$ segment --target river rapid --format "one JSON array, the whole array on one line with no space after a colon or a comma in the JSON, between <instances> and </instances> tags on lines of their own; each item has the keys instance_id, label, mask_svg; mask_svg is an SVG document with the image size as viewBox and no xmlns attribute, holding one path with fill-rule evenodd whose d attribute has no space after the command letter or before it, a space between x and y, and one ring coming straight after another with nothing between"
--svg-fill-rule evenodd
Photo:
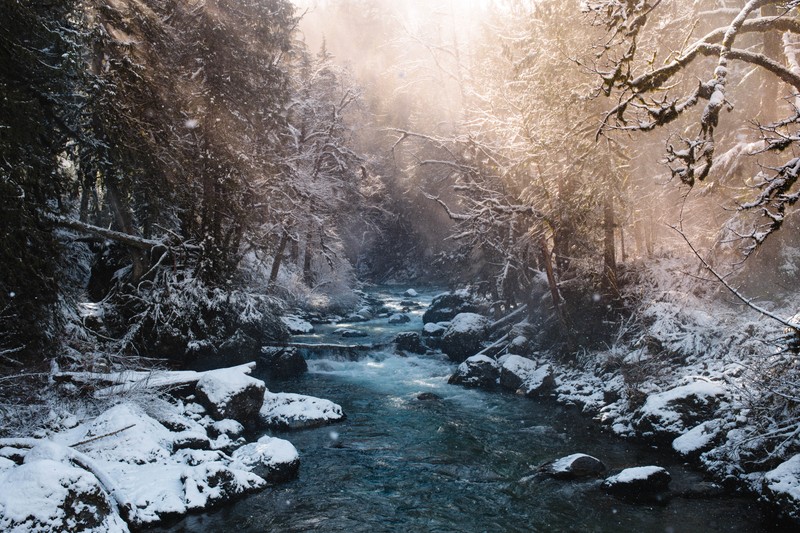
<instances>
[{"instance_id":1,"label":"river rapid","mask_svg":"<svg viewBox=\"0 0 800 533\"><path fill-rule=\"evenodd\" d=\"M531 475L540 464L580 451L600 458L612 472L627 467L655 464L667 468L673 476L671 488L677 493L702 481L702 477L672 455L602 432L596 423L573 408L562 407L551 400L532 400L505 393L489 393L446 384L456 366L441 356L399 356L391 348L373 350L357 361L323 357L309 360L309 372L298 379L266 382L270 390L302 393L327 398L341 405L348 418L340 424L309 430L271 433L291 441L301 454L300 478L251 496L207 514L189 516L160 531L179 532L211 531L338 532L747 532L771 531L752 498L728 496L697 500L678 496L658 505L628 504L601 492L598 480L562 481ZM412 322L390 327L385 318L347 326L370 333L361 343L380 343L402 330L420 331L422 309L411 311ZM395 308L401 308L402 289L384 287L371 292ZM335 334L336 326L323 326L316 334L298 339L304 342L342 342ZM421 293L414 300L425 306L436 292ZM440 396L439 400L419 400L418 395L428 392Z\"/></svg>"}]
</instances>

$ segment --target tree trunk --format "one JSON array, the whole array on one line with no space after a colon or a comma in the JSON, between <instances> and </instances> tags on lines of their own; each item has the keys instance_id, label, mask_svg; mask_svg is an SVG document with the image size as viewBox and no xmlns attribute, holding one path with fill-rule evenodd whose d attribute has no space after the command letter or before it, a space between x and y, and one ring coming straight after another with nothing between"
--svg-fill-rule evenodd
<instances>
[{"instance_id":1,"label":"tree trunk","mask_svg":"<svg viewBox=\"0 0 800 533\"><path fill-rule=\"evenodd\" d=\"M313 246L313 232L309 223L309 228L306 235L305 248L303 263L303 275L304 283L310 288L313 284L312 262Z\"/></svg>"},{"instance_id":2,"label":"tree trunk","mask_svg":"<svg viewBox=\"0 0 800 533\"><path fill-rule=\"evenodd\" d=\"M615 220L612 200L610 192L607 191L604 196L603 216L604 236L603 271L603 280L604 290L615 300L619 299L616 262L615 235Z\"/></svg>"},{"instance_id":3,"label":"tree trunk","mask_svg":"<svg viewBox=\"0 0 800 533\"><path fill-rule=\"evenodd\" d=\"M552 300L555 313L558 319L563 335L570 346L572 344L566 316L562 305L561 298L554 272L551 257L551 252L549 248L545 237L541 236L539 241L539 245Z\"/></svg>"},{"instance_id":4,"label":"tree trunk","mask_svg":"<svg viewBox=\"0 0 800 533\"><path fill-rule=\"evenodd\" d=\"M130 211L124 203L122 194L120 192L115 179L113 178L105 180L108 203L114 217L116 223L122 233L133 236L137 236ZM148 265L147 253L140 248L128 245L128 249L132 262L132 282L135 283L146 273Z\"/></svg>"},{"instance_id":5,"label":"tree trunk","mask_svg":"<svg viewBox=\"0 0 800 533\"><path fill-rule=\"evenodd\" d=\"M284 253L289 240L289 236L288 233L284 232L281 237L277 250L274 257L269 277L268 286L272 286L276 282Z\"/></svg>"}]
</instances>

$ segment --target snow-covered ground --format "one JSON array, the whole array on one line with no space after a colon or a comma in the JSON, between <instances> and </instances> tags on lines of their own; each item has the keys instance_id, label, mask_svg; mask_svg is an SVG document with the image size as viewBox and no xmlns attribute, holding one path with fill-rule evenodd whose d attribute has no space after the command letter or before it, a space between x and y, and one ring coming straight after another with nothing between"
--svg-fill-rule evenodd
<instances>
[{"instance_id":1,"label":"snow-covered ground","mask_svg":"<svg viewBox=\"0 0 800 533\"><path fill-rule=\"evenodd\" d=\"M226 412L243 413L237 402L249 401L254 393L260 394L255 417L260 409L272 414L283 395L266 391L264 383L247 375L251 367L245 366L197 374L171 373L154 376L152 383L167 383L193 377L197 380L196 391L204 390L204 401L215 405L213 412L194 401L194 395L179 399L151 393L138 395L136 401L122 401L106 409L98 416L79 422L74 419L60 430L37 432L37 438L0 439L0 488L0 531L122 531L158 522L166 518L205 509L267 486L268 482L285 480L297 475L300 457L290 441L265 435L250 444L242 437L243 423L253 427L253 421L222 418ZM280 413L284 418L292 417L308 425L328 423L342 418L341 407L326 400L292 394L289 413Z\"/></svg>"}]
</instances>

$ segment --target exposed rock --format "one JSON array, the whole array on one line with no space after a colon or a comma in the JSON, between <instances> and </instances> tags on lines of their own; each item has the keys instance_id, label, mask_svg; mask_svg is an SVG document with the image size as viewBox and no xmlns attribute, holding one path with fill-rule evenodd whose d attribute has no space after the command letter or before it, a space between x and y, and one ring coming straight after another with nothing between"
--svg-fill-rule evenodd
<instances>
[{"instance_id":1,"label":"exposed rock","mask_svg":"<svg viewBox=\"0 0 800 533\"><path fill-rule=\"evenodd\" d=\"M435 297L423 315L423 323L436 322L443 322L452 320L455 316L461 313L477 313L482 311L483 309L473 301L465 291L456 291L458 292L441 294Z\"/></svg>"},{"instance_id":2,"label":"exposed rock","mask_svg":"<svg viewBox=\"0 0 800 533\"><path fill-rule=\"evenodd\" d=\"M602 484L602 488L609 494L636 501L659 501L663 493L667 491L671 480L671 475L664 468L656 466L644 466L625 469L619 473L606 479Z\"/></svg>"},{"instance_id":3,"label":"exposed rock","mask_svg":"<svg viewBox=\"0 0 800 533\"><path fill-rule=\"evenodd\" d=\"M271 378L285 379L299 376L308 371L308 366L305 359L295 347L262 347L261 352L261 356L258 361L257 370Z\"/></svg>"},{"instance_id":4,"label":"exposed rock","mask_svg":"<svg viewBox=\"0 0 800 533\"><path fill-rule=\"evenodd\" d=\"M581 453L576 453L546 464L541 467L540 471L545 474L558 479L573 479L598 476L606 471L605 465L598 459L592 456Z\"/></svg>"},{"instance_id":5,"label":"exposed rock","mask_svg":"<svg viewBox=\"0 0 800 533\"><path fill-rule=\"evenodd\" d=\"M262 488L264 484L264 480L253 473L232 469L218 462L204 462L194 466L185 467L181 475L187 510L199 510L228 501L240 495Z\"/></svg>"},{"instance_id":6,"label":"exposed rock","mask_svg":"<svg viewBox=\"0 0 800 533\"><path fill-rule=\"evenodd\" d=\"M779 509L781 514L800 527L800 455L799 453L765 474L763 481L763 492L768 501Z\"/></svg>"},{"instance_id":7,"label":"exposed rock","mask_svg":"<svg viewBox=\"0 0 800 533\"><path fill-rule=\"evenodd\" d=\"M721 434L721 422L718 420L711 420L700 424L673 440L672 445L673 449L685 457L695 458L704 452L710 450Z\"/></svg>"},{"instance_id":8,"label":"exposed rock","mask_svg":"<svg viewBox=\"0 0 800 533\"><path fill-rule=\"evenodd\" d=\"M407 314L403 313L397 313L390 316L388 320L388 324L401 324L410 322L411 318Z\"/></svg>"},{"instance_id":9,"label":"exposed rock","mask_svg":"<svg viewBox=\"0 0 800 533\"><path fill-rule=\"evenodd\" d=\"M531 344L527 337L522 335L518 335L512 339L508 346L508 352L511 354L526 356L531 353Z\"/></svg>"},{"instance_id":10,"label":"exposed rock","mask_svg":"<svg viewBox=\"0 0 800 533\"><path fill-rule=\"evenodd\" d=\"M196 384L196 400L207 409L212 418L219 420L230 418L238 421L246 426L254 424L258 419L258 413L263 404L266 387L263 382L247 375L236 369L222 369L205 373Z\"/></svg>"},{"instance_id":11,"label":"exposed rock","mask_svg":"<svg viewBox=\"0 0 800 533\"><path fill-rule=\"evenodd\" d=\"M435 401L442 400L442 397L434 393L428 392L423 392L425 393L421 393L417 396L417 400L422 401Z\"/></svg>"},{"instance_id":12,"label":"exposed rock","mask_svg":"<svg viewBox=\"0 0 800 533\"><path fill-rule=\"evenodd\" d=\"M40 459L0 472L0 512L0 531L128 531L128 527L116 512L96 477L88 471L50 459Z\"/></svg>"},{"instance_id":13,"label":"exposed rock","mask_svg":"<svg viewBox=\"0 0 800 533\"><path fill-rule=\"evenodd\" d=\"M340 406L328 400L291 393L275 393L267 392L264 397L263 405L259 414L264 425L276 429L299 429L316 427L342 420L344 415Z\"/></svg>"},{"instance_id":14,"label":"exposed rock","mask_svg":"<svg viewBox=\"0 0 800 533\"><path fill-rule=\"evenodd\" d=\"M284 324L285 324L290 334L294 335L309 334L314 332L314 328L311 323L295 315L288 315L280 318Z\"/></svg>"},{"instance_id":15,"label":"exposed rock","mask_svg":"<svg viewBox=\"0 0 800 533\"><path fill-rule=\"evenodd\" d=\"M231 419L225 419L220 421L215 422L208 427L208 431L213 437L217 437L221 435L226 435L231 438L237 438L241 436L244 431L243 425L236 421Z\"/></svg>"},{"instance_id":16,"label":"exposed rock","mask_svg":"<svg viewBox=\"0 0 800 533\"><path fill-rule=\"evenodd\" d=\"M277 483L288 481L297 477L300 464L299 454L294 446L289 441L264 435L257 442L244 445L233 452L232 456L235 466L238 462L248 470L253 468L255 472L270 482Z\"/></svg>"},{"instance_id":17,"label":"exposed rock","mask_svg":"<svg viewBox=\"0 0 800 533\"><path fill-rule=\"evenodd\" d=\"M481 343L488 333L489 321L483 316L473 313L462 313L455 316L442 336L441 350L454 362L460 362L480 351Z\"/></svg>"},{"instance_id":18,"label":"exposed rock","mask_svg":"<svg viewBox=\"0 0 800 533\"><path fill-rule=\"evenodd\" d=\"M419 354L423 354L427 351L426 347L422 344L421 339L419 334L415 332L402 332L395 337L394 342L398 349L405 351Z\"/></svg>"},{"instance_id":19,"label":"exposed rock","mask_svg":"<svg viewBox=\"0 0 800 533\"><path fill-rule=\"evenodd\" d=\"M502 357L497 361L501 366L499 383L502 387L515 391L519 394L527 396L534 396L547 393L553 390L555 384L555 380L552 366L548 364L539 367L535 361L516 355L511 354Z\"/></svg>"},{"instance_id":20,"label":"exposed rock","mask_svg":"<svg viewBox=\"0 0 800 533\"><path fill-rule=\"evenodd\" d=\"M175 434L173 438L172 448L173 452L184 449L207 450L211 448L211 443L206 433L205 432L186 431Z\"/></svg>"},{"instance_id":21,"label":"exposed rock","mask_svg":"<svg viewBox=\"0 0 800 533\"><path fill-rule=\"evenodd\" d=\"M369 336L367 333L359 330L351 329L344 329L336 331L342 338L361 338Z\"/></svg>"},{"instance_id":22,"label":"exposed rock","mask_svg":"<svg viewBox=\"0 0 800 533\"><path fill-rule=\"evenodd\" d=\"M430 322L423 325L423 336L436 338L442 336L446 330L449 325L449 322L445 322L437 323Z\"/></svg>"},{"instance_id":23,"label":"exposed rock","mask_svg":"<svg viewBox=\"0 0 800 533\"><path fill-rule=\"evenodd\" d=\"M686 430L712 418L721 401L727 394L726 386L722 383L705 381L698 381L663 392L650 395L637 413L637 417L634 422L635 429L643 434L670 441L685 432Z\"/></svg>"},{"instance_id":24,"label":"exposed rock","mask_svg":"<svg viewBox=\"0 0 800 533\"><path fill-rule=\"evenodd\" d=\"M484 355L476 355L468 358L463 362L459 366L455 373L450 377L448 383L453 384L462 385L466 387L492 388L496 385L500 371L498 363L494 360Z\"/></svg>"}]
</instances>

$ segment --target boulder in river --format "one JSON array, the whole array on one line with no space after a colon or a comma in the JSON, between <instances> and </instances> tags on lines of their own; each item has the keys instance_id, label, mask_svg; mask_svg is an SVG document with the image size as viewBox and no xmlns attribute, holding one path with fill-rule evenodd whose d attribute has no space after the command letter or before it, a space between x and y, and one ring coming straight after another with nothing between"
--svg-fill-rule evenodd
<instances>
[{"instance_id":1,"label":"boulder in river","mask_svg":"<svg viewBox=\"0 0 800 533\"><path fill-rule=\"evenodd\" d=\"M417 400L422 401L437 401L442 400L442 397L434 393L430 392L424 392L417 395Z\"/></svg>"},{"instance_id":2,"label":"boulder in river","mask_svg":"<svg viewBox=\"0 0 800 533\"><path fill-rule=\"evenodd\" d=\"M418 354L426 354L427 348L423 345L419 334L415 332L401 332L394 338L394 342L397 348L401 350Z\"/></svg>"},{"instance_id":3,"label":"boulder in river","mask_svg":"<svg viewBox=\"0 0 800 533\"><path fill-rule=\"evenodd\" d=\"M441 346L442 351L452 360L456 362L462 362L468 357L477 353L481 348L481 343L488 334L490 324L487 318L474 313L462 313L455 316L443 334Z\"/></svg>"},{"instance_id":4,"label":"boulder in river","mask_svg":"<svg viewBox=\"0 0 800 533\"><path fill-rule=\"evenodd\" d=\"M428 308L423 315L423 323L435 322L443 322L451 320L460 313L477 313L483 310L465 291L455 291L457 292L441 294L433 298Z\"/></svg>"},{"instance_id":5,"label":"boulder in river","mask_svg":"<svg viewBox=\"0 0 800 533\"><path fill-rule=\"evenodd\" d=\"M246 426L251 425L258 419L259 410L263 404L266 387L263 381L250 377L237 368L230 368L211 371L204 373L197 383L195 389L197 401L206 408L210 415L216 420L230 418L238 421Z\"/></svg>"},{"instance_id":6,"label":"boulder in river","mask_svg":"<svg viewBox=\"0 0 800 533\"><path fill-rule=\"evenodd\" d=\"M314 332L314 326L309 322L295 315L289 315L281 317L281 321L285 324L290 334L294 335L309 334Z\"/></svg>"},{"instance_id":7,"label":"boulder in river","mask_svg":"<svg viewBox=\"0 0 800 533\"><path fill-rule=\"evenodd\" d=\"M604 480L602 487L607 493L627 499L638 501L659 501L664 493L668 490L671 480L671 476L668 471L661 467L655 466L642 466L624 469L619 473Z\"/></svg>"},{"instance_id":8,"label":"boulder in river","mask_svg":"<svg viewBox=\"0 0 800 533\"><path fill-rule=\"evenodd\" d=\"M526 396L535 396L551 391L555 384L555 380L552 366L548 364L540 366L533 360L516 355L511 354L501 357L498 361L501 367L499 383L501 387L515 391L519 394Z\"/></svg>"},{"instance_id":9,"label":"boulder in river","mask_svg":"<svg viewBox=\"0 0 800 533\"><path fill-rule=\"evenodd\" d=\"M412 288L407 290L403 293L404 296L411 297L413 298L418 296L418 292Z\"/></svg>"},{"instance_id":10,"label":"boulder in river","mask_svg":"<svg viewBox=\"0 0 800 533\"><path fill-rule=\"evenodd\" d=\"M598 459L592 456L582 453L575 453L544 465L539 470L544 474L559 479L574 479L599 476L606 471L605 465Z\"/></svg>"},{"instance_id":11,"label":"boulder in river","mask_svg":"<svg viewBox=\"0 0 800 533\"><path fill-rule=\"evenodd\" d=\"M476 355L468 358L460 364L456 371L449 379L448 383L460 385L467 387L492 388L495 386L499 377L499 366L495 360L485 355Z\"/></svg>"},{"instance_id":12,"label":"boulder in river","mask_svg":"<svg viewBox=\"0 0 800 533\"><path fill-rule=\"evenodd\" d=\"M351 329L344 329L336 331L342 338L361 338L369 336L367 333L359 330Z\"/></svg>"},{"instance_id":13,"label":"boulder in river","mask_svg":"<svg viewBox=\"0 0 800 533\"><path fill-rule=\"evenodd\" d=\"M297 477L300 464L299 454L294 446L287 440L263 435L257 442L247 444L234 451L231 456L236 466L241 465L243 470L253 469L254 472L270 482L277 483L288 481Z\"/></svg>"},{"instance_id":14,"label":"boulder in river","mask_svg":"<svg viewBox=\"0 0 800 533\"><path fill-rule=\"evenodd\" d=\"M402 324L410 322L411 318L407 314L403 313L395 313L389 317L388 322L390 324Z\"/></svg>"},{"instance_id":15,"label":"boulder in river","mask_svg":"<svg viewBox=\"0 0 800 533\"><path fill-rule=\"evenodd\" d=\"M272 378L285 379L300 376L308 370L307 362L295 347L262 347L260 358L257 363L257 370Z\"/></svg>"},{"instance_id":16,"label":"boulder in river","mask_svg":"<svg viewBox=\"0 0 800 533\"><path fill-rule=\"evenodd\" d=\"M290 393L275 393L267 392L264 396L264 401L259 414L263 424L270 428L277 429L301 429L317 427L342 420L344 415L340 406L326 399Z\"/></svg>"}]
</instances>

